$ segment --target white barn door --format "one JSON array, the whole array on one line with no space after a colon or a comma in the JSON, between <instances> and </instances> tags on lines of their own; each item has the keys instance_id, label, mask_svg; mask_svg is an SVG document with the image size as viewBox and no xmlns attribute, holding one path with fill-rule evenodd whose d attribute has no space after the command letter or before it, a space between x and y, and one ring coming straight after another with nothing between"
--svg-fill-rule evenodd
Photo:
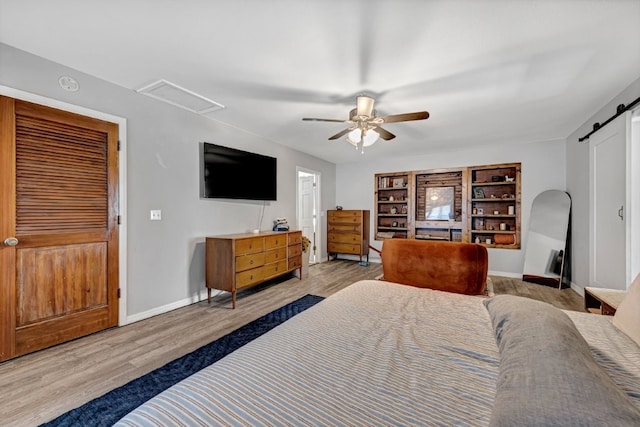
<instances>
[{"instance_id":1,"label":"white barn door","mask_svg":"<svg viewBox=\"0 0 640 427\"><path fill-rule=\"evenodd\" d=\"M588 286L625 290L628 284L627 269L628 265L627 238L627 166L626 157L629 114L623 114L590 137L590 269L590 282Z\"/></svg>"}]
</instances>

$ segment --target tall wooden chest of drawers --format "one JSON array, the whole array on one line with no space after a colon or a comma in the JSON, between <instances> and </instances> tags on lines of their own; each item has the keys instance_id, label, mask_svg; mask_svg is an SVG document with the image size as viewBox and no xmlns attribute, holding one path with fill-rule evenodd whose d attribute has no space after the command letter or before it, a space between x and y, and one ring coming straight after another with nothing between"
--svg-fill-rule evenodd
<instances>
[{"instance_id":1,"label":"tall wooden chest of drawers","mask_svg":"<svg viewBox=\"0 0 640 427\"><path fill-rule=\"evenodd\" d=\"M206 237L206 284L208 292L208 301L211 301L211 288L230 292L232 296L232 308L236 307L236 294L237 290L258 284L297 269L301 274L302 260L302 231L292 231L251 233Z\"/></svg>"},{"instance_id":2,"label":"tall wooden chest of drawers","mask_svg":"<svg viewBox=\"0 0 640 427\"><path fill-rule=\"evenodd\" d=\"M370 215L369 210L329 210L327 213L327 251L330 258L332 254L336 256L340 253L360 256L360 262L365 254L368 261L369 247L369 237Z\"/></svg>"}]
</instances>

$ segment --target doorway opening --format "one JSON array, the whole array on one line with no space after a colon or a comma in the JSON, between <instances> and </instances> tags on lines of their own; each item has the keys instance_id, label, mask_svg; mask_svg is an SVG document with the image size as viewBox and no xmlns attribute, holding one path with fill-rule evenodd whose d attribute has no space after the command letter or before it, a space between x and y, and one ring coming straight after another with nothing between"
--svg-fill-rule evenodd
<instances>
[{"instance_id":1,"label":"doorway opening","mask_svg":"<svg viewBox=\"0 0 640 427\"><path fill-rule=\"evenodd\" d=\"M296 211L298 228L302 231L302 235L306 237L310 240L310 247L308 253L310 264L320 262L320 253L318 249L321 247L321 238L319 217L320 197L320 188L321 176L320 172L308 169L297 167L297 206Z\"/></svg>"}]
</instances>

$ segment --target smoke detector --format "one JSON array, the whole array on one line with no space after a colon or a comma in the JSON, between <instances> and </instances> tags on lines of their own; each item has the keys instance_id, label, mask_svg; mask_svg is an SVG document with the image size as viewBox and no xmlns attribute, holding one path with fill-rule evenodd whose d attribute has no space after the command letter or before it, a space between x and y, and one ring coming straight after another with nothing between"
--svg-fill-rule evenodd
<instances>
[{"instance_id":1,"label":"smoke detector","mask_svg":"<svg viewBox=\"0 0 640 427\"><path fill-rule=\"evenodd\" d=\"M74 92L78 91L79 89L79 85L77 81L73 78L68 76L61 76L58 81L60 87L67 91Z\"/></svg>"}]
</instances>

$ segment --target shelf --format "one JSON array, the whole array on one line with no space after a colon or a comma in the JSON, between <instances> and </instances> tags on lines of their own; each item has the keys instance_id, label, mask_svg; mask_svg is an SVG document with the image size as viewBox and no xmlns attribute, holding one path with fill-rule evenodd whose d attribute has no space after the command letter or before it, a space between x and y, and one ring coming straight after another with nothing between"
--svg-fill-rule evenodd
<instances>
[{"instance_id":1,"label":"shelf","mask_svg":"<svg viewBox=\"0 0 640 427\"><path fill-rule=\"evenodd\" d=\"M485 186L491 186L512 185L516 185L516 181L499 181L497 182L474 182L473 181L472 186L476 187Z\"/></svg>"},{"instance_id":2,"label":"shelf","mask_svg":"<svg viewBox=\"0 0 640 427\"><path fill-rule=\"evenodd\" d=\"M495 197L497 198L490 198L478 199L474 198L470 200L473 202L505 202L505 203L510 201L515 202L516 198L515 197L511 198L499 198Z\"/></svg>"},{"instance_id":3,"label":"shelf","mask_svg":"<svg viewBox=\"0 0 640 427\"><path fill-rule=\"evenodd\" d=\"M439 236L421 235L416 235L415 239L416 238L418 240L433 240L450 241L447 238Z\"/></svg>"},{"instance_id":4,"label":"shelf","mask_svg":"<svg viewBox=\"0 0 640 427\"><path fill-rule=\"evenodd\" d=\"M408 229L409 228L403 227L381 226L377 226L378 230L384 230L403 231L407 231Z\"/></svg>"},{"instance_id":5,"label":"shelf","mask_svg":"<svg viewBox=\"0 0 640 427\"><path fill-rule=\"evenodd\" d=\"M396 214L378 213L378 217L399 217L406 218L407 216L407 214Z\"/></svg>"},{"instance_id":6,"label":"shelf","mask_svg":"<svg viewBox=\"0 0 640 427\"><path fill-rule=\"evenodd\" d=\"M385 200L379 200L378 203L381 204L407 204L407 200L395 200L391 201Z\"/></svg>"},{"instance_id":7,"label":"shelf","mask_svg":"<svg viewBox=\"0 0 640 427\"><path fill-rule=\"evenodd\" d=\"M460 229L464 226L462 221L446 221L426 220L424 221L415 221L415 228L429 228L450 229Z\"/></svg>"},{"instance_id":8,"label":"shelf","mask_svg":"<svg viewBox=\"0 0 640 427\"><path fill-rule=\"evenodd\" d=\"M472 214L471 217L474 218L499 218L516 219L516 215L501 214L497 215L491 214Z\"/></svg>"},{"instance_id":9,"label":"shelf","mask_svg":"<svg viewBox=\"0 0 640 427\"><path fill-rule=\"evenodd\" d=\"M407 190L407 189L406 185L405 187L380 187L377 189L383 191L390 190Z\"/></svg>"},{"instance_id":10,"label":"shelf","mask_svg":"<svg viewBox=\"0 0 640 427\"><path fill-rule=\"evenodd\" d=\"M473 229L475 230L471 230L472 233L477 234L516 234L516 230L504 230L506 231L498 230L477 230Z\"/></svg>"}]
</instances>

